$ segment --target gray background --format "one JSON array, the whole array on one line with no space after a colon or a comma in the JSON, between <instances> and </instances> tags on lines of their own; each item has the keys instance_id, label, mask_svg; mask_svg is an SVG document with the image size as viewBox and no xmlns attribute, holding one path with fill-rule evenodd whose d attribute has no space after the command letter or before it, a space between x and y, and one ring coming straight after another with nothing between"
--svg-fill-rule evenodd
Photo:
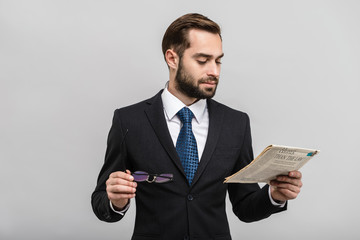
<instances>
[{"instance_id":1,"label":"gray background","mask_svg":"<svg viewBox=\"0 0 360 240\"><path fill-rule=\"evenodd\" d=\"M282 239L359 239L359 192L357 188L359 161L357 152L359 143L360 37L360 1L208 1L88 1L84 0L62 1L32 1L0 0L0 161L0 239L129 239L132 233L135 212L134 204L121 222L111 224L98 221L91 210L90 197L103 161L108 133L114 110L152 96L163 87L168 78L167 68L163 59L160 46L163 34L169 24L179 16L189 12L199 12L218 22L222 26L225 56L223 60L221 81L215 99L235 108L250 113L255 156L266 146L272 144L317 148L323 151L302 169L304 186L297 200L290 201L289 210L260 222L245 224L235 218L228 203L228 215L234 239L263 239L267 236Z\"/></svg>"}]
</instances>

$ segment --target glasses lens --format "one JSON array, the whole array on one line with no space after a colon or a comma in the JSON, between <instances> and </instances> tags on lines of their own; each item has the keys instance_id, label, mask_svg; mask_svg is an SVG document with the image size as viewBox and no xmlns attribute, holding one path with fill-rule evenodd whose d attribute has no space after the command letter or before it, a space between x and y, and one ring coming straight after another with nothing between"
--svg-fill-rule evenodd
<instances>
[{"instance_id":1,"label":"glasses lens","mask_svg":"<svg viewBox=\"0 0 360 240\"><path fill-rule=\"evenodd\" d=\"M148 173L140 171L135 171L137 172L132 173L133 178L134 176L134 181L139 182L141 182L147 180L148 176Z\"/></svg>"},{"instance_id":2,"label":"glasses lens","mask_svg":"<svg viewBox=\"0 0 360 240\"><path fill-rule=\"evenodd\" d=\"M166 182L171 181L173 177L173 174L161 174L156 178L155 182L159 183L163 183Z\"/></svg>"}]
</instances>

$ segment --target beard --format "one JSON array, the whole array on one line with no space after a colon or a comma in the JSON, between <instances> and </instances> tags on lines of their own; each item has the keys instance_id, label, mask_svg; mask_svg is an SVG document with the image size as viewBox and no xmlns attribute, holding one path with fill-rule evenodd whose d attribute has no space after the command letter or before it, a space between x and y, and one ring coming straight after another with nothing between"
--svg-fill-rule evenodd
<instances>
[{"instance_id":1,"label":"beard","mask_svg":"<svg viewBox=\"0 0 360 240\"><path fill-rule=\"evenodd\" d=\"M197 80L187 72L183 69L182 62L180 59L178 70L175 77L176 86L175 84L176 89L184 94L189 97L199 99L208 99L212 98L215 94L217 88L218 80L220 80L216 77L212 77L202 78ZM199 88L201 83L205 83L207 82L213 82L215 83L215 87L211 88L212 87L208 87L203 89Z\"/></svg>"}]
</instances>

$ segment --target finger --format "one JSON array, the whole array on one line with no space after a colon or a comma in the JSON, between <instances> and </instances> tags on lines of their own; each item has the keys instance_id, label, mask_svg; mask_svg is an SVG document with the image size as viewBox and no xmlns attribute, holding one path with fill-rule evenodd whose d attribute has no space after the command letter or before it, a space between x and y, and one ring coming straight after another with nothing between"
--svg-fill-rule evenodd
<instances>
[{"instance_id":1,"label":"finger","mask_svg":"<svg viewBox=\"0 0 360 240\"><path fill-rule=\"evenodd\" d=\"M110 178L121 178L125 179L129 181L133 181L134 179L134 177L130 174L132 173L128 170L126 170L126 172L119 171L111 173L109 177Z\"/></svg>"},{"instance_id":2,"label":"finger","mask_svg":"<svg viewBox=\"0 0 360 240\"><path fill-rule=\"evenodd\" d=\"M106 187L106 191L110 193L128 194L132 194L136 192L136 188L130 186L122 185L109 185Z\"/></svg>"},{"instance_id":3,"label":"finger","mask_svg":"<svg viewBox=\"0 0 360 240\"><path fill-rule=\"evenodd\" d=\"M301 179L302 177L302 173L299 171L293 171L289 172L288 176L292 178Z\"/></svg>"},{"instance_id":4,"label":"finger","mask_svg":"<svg viewBox=\"0 0 360 240\"><path fill-rule=\"evenodd\" d=\"M292 184L281 182L277 182L272 185L273 186L277 189L275 190L282 189L286 189L290 191L295 193L299 193L300 191L300 187L297 186Z\"/></svg>"},{"instance_id":5,"label":"finger","mask_svg":"<svg viewBox=\"0 0 360 240\"><path fill-rule=\"evenodd\" d=\"M106 181L106 185L121 185L128 186L136 188L137 187L137 183L132 181L128 181L127 179L119 178L110 178Z\"/></svg>"},{"instance_id":6,"label":"finger","mask_svg":"<svg viewBox=\"0 0 360 240\"><path fill-rule=\"evenodd\" d=\"M285 176L278 176L274 182L278 182L281 183L281 182L285 183L289 183L296 186L301 188L302 186L302 181L300 179L296 178L292 178Z\"/></svg>"}]
</instances>

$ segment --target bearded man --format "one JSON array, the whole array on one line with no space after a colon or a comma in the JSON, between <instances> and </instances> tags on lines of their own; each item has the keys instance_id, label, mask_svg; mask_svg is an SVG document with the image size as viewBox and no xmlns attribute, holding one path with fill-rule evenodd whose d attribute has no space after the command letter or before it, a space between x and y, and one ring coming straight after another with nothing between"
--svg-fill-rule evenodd
<instances>
[{"instance_id":1,"label":"bearded man","mask_svg":"<svg viewBox=\"0 0 360 240\"><path fill-rule=\"evenodd\" d=\"M238 171L249 163L253 158L249 118L246 113L232 109L211 99L215 94L219 80L222 59L224 55L220 27L214 22L201 14L186 14L173 22L164 34L162 45L163 54L169 70L169 80L165 88L152 98L130 106L117 109L114 114L112 126L109 135L104 164L100 172L97 185L92 195L92 204L94 212L101 221L114 222L123 218L130 205L134 205L130 199L135 198L136 217L132 240L157 239L175 240L180 239L231 239L225 208L226 191L233 206L233 211L240 220L247 222L257 221L269 217L271 214L286 210L288 200L296 198L302 185L300 172L294 171L285 176L281 176L262 188L257 184L223 184L224 178Z\"/></svg>"}]
</instances>

